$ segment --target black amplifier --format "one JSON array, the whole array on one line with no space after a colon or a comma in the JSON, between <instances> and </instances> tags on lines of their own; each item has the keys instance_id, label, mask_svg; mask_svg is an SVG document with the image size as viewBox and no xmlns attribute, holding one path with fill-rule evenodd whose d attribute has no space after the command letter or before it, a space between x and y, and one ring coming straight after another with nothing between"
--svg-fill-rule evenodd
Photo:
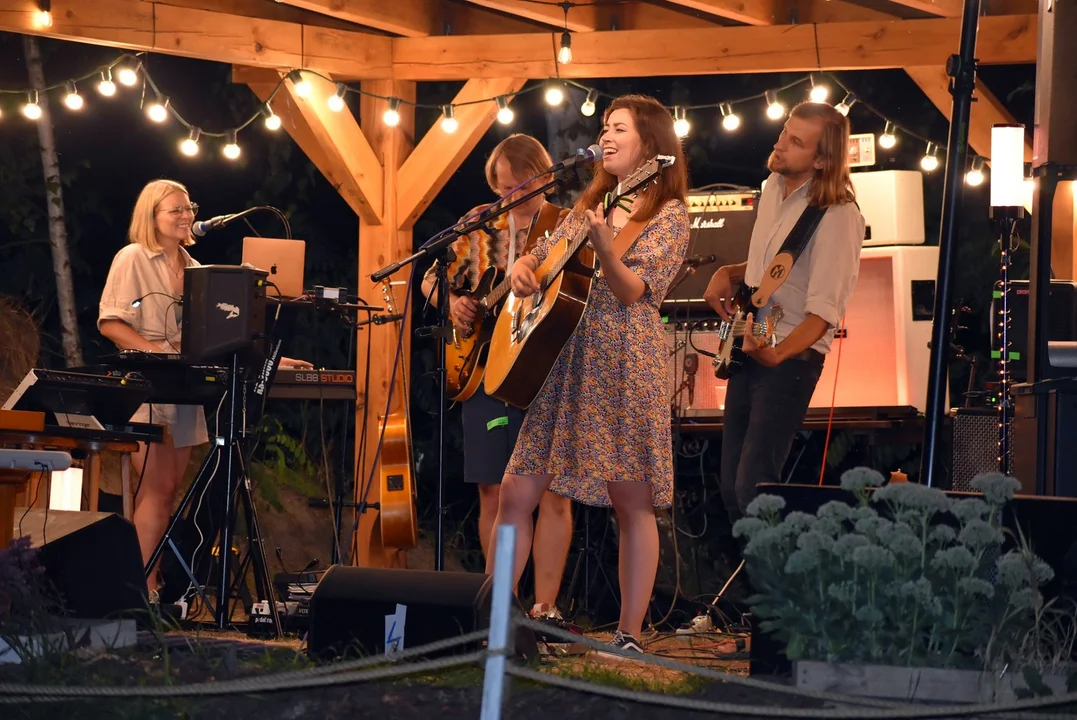
<instances>
[{"instance_id":1,"label":"black amplifier","mask_svg":"<svg viewBox=\"0 0 1077 720\"><path fill-rule=\"evenodd\" d=\"M714 254L715 260L698 266L693 273L687 264L679 272L662 304L662 312L667 313L679 310L678 317L686 310L709 311L703 299L703 294L714 271L723 265L741 263L747 260L749 244L757 213L759 195L758 191L692 190L687 196L690 228L690 239L687 251L688 257L707 257Z\"/></svg>"}]
</instances>

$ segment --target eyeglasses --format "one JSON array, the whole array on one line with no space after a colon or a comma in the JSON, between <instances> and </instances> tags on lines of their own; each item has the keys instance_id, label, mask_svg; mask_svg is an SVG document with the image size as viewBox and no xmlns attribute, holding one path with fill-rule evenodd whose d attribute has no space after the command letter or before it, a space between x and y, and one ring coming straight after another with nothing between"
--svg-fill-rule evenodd
<instances>
[{"instance_id":1,"label":"eyeglasses","mask_svg":"<svg viewBox=\"0 0 1077 720\"><path fill-rule=\"evenodd\" d=\"M165 212L175 218L181 217L184 213L189 212L196 217L200 206L196 203L191 203L190 205L177 207L169 209L162 209L158 212Z\"/></svg>"}]
</instances>

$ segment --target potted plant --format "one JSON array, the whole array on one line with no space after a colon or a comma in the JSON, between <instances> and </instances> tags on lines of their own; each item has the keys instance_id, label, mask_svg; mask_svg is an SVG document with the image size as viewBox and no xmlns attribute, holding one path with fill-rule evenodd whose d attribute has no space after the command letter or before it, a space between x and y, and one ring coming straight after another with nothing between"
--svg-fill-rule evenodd
<instances>
[{"instance_id":1,"label":"potted plant","mask_svg":"<svg viewBox=\"0 0 1077 720\"><path fill-rule=\"evenodd\" d=\"M783 497L761 494L747 507L747 516L734 525L734 535L744 540L746 566L755 594L748 600L763 629L785 644L786 656L794 662L797 685L911 700L910 685L917 699L974 701L1013 696L1013 685L990 678L989 670L1021 668L1031 650L1029 641L1046 612L1040 588L1053 577L1053 570L1018 537L1017 547L1003 551L1008 532L1001 524L1002 509L1020 486L1015 479L999 474L981 474L971 484L983 497L954 499L939 490L913 483L883 484L883 475L865 467L844 472L840 486L849 493L848 502L829 501L812 514L796 511L786 513ZM933 668L944 670L932 681L922 671ZM873 689L867 678L880 678Z\"/></svg>"}]
</instances>

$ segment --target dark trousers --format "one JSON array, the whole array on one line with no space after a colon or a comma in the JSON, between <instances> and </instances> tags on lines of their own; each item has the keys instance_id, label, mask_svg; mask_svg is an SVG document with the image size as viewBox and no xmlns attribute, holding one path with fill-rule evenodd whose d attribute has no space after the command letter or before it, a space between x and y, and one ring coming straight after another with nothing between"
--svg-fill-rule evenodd
<instances>
[{"instance_id":1,"label":"dark trousers","mask_svg":"<svg viewBox=\"0 0 1077 720\"><path fill-rule=\"evenodd\" d=\"M720 481L721 496L732 521L743 517L748 505L756 495L757 483L778 483L796 433L801 427L821 372L825 355L809 349L796 358L792 358L773 368L763 367L749 358L728 381L724 408Z\"/></svg>"}]
</instances>

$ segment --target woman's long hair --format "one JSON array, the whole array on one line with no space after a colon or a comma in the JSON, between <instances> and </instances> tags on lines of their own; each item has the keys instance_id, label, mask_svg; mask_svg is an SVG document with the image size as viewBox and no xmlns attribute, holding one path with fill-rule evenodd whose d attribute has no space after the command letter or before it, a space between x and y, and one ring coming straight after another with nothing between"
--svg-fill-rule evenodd
<instances>
[{"instance_id":1,"label":"woman's long hair","mask_svg":"<svg viewBox=\"0 0 1077 720\"><path fill-rule=\"evenodd\" d=\"M851 182L848 161L848 152L850 131L848 119L831 106L824 103L804 102L795 106L791 111L790 116L808 120L822 120L823 128L819 139L817 156L821 161L823 167L815 171L811 185L808 189L809 204L815 204L824 209L830 206L855 201L855 192Z\"/></svg>"},{"instance_id":2,"label":"woman's long hair","mask_svg":"<svg viewBox=\"0 0 1077 720\"><path fill-rule=\"evenodd\" d=\"M674 163L660 171L657 182L646 186L646 190L638 195L633 207L632 218L644 222L652 218L667 201L675 199L685 202L688 189L688 174L681 142L674 130L673 119L669 111L653 98L644 95L633 94L617 97L604 112L603 126L613 111L626 108L632 116L641 141L641 164L659 154L675 157ZM595 208L617 184L617 178L606 171L602 163L598 162L594 164L593 178L576 203L575 210L579 213Z\"/></svg>"}]
</instances>

